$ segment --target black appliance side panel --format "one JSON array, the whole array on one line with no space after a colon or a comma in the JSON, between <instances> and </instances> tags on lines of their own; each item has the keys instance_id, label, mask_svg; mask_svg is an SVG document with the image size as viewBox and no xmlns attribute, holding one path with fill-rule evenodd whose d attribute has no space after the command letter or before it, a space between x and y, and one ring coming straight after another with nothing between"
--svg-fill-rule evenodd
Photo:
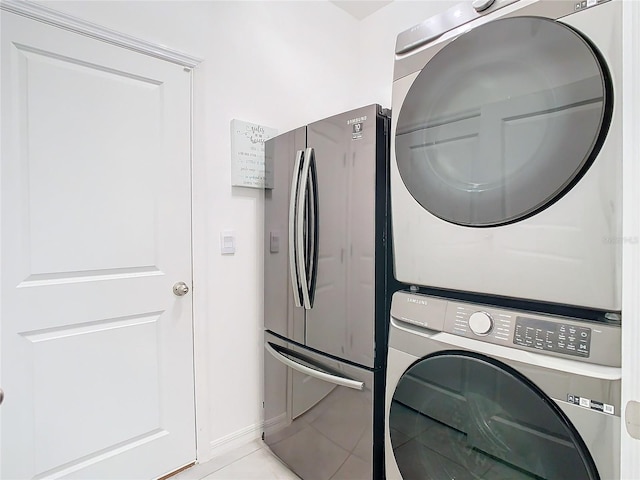
<instances>
[{"instance_id":1,"label":"black appliance side panel","mask_svg":"<svg viewBox=\"0 0 640 480\"><path fill-rule=\"evenodd\" d=\"M376 167L375 234L375 357L374 368L383 368L386 364L391 299L393 292L400 289L403 285L396 281L393 275L393 247L391 213L390 176L390 111L380 108L376 120L377 139L376 150Z\"/></svg>"},{"instance_id":2,"label":"black appliance side panel","mask_svg":"<svg viewBox=\"0 0 640 480\"><path fill-rule=\"evenodd\" d=\"M373 400L373 472L372 480L383 480L385 477L385 396L386 374L386 368L379 368L373 372L374 377Z\"/></svg>"}]
</instances>

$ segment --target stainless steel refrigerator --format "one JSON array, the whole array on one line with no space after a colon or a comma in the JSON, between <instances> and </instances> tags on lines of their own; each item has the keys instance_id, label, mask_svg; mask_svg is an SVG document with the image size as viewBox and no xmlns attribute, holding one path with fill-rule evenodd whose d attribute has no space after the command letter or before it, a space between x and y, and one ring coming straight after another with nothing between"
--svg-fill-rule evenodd
<instances>
[{"instance_id":1,"label":"stainless steel refrigerator","mask_svg":"<svg viewBox=\"0 0 640 480\"><path fill-rule=\"evenodd\" d=\"M264 279L264 441L276 455L304 480L361 479L383 478L384 380L389 312L388 293L393 283L391 251L389 188L389 112L376 104L321 120L268 140L265 149L266 165Z\"/></svg>"}]
</instances>

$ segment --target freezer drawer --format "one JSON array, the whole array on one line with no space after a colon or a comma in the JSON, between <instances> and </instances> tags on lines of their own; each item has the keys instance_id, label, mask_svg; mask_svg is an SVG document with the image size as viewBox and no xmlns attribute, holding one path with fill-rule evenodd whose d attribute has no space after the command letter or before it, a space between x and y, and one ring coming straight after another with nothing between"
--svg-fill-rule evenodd
<instances>
[{"instance_id":1,"label":"freezer drawer","mask_svg":"<svg viewBox=\"0 0 640 480\"><path fill-rule=\"evenodd\" d=\"M337 361L281 339L265 332L264 366L265 370L265 383L264 387L265 407L264 441L279 458L304 480L324 480L343 478L369 480L374 477L373 466L373 402L374 372Z\"/></svg>"}]
</instances>

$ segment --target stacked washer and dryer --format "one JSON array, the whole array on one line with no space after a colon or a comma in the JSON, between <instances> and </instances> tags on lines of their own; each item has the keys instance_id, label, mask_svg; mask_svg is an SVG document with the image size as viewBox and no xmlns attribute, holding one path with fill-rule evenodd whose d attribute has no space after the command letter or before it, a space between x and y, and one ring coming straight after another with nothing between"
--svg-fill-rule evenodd
<instances>
[{"instance_id":1,"label":"stacked washer and dryer","mask_svg":"<svg viewBox=\"0 0 640 480\"><path fill-rule=\"evenodd\" d=\"M621 55L621 3L617 0L477 0L459 5L398 35L394 73L391 176L395 277L413 288L395 294L392 301L386 391L386 476L391 479L619 479L621 375Z\"/></svg>"}]
</instances>

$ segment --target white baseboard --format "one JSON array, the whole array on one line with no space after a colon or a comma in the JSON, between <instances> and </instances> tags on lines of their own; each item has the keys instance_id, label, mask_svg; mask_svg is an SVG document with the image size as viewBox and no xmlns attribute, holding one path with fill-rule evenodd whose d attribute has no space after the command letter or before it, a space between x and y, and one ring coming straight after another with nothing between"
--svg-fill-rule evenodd
<instances>
[{"instance_id":1,"label":"white baseboard","mask_svg":"<svg viewBox=\"0 0 640 480\"><path fill-rule=\"evenodd\" d=\"M197 464L188 470L190 475L183 480L206 478L209 475L262 448L263 445L260 439L251 439L255 434L256 426L251 426L217 440L209 444L210 448L205 455L200 455L197 460Z\"/></svg>"},{"instance_id":2,"label":"white baseboard","mask_svg":"<svg viewBox=\"0 0 640 480\"><path fill-rule=\"evenodd\" d=\"M280 415L271 419L251 425L210 442L208 451L203 455L199 455L198 463L210 462L213 459L227 460L228 454L242 456L249 453L254 450L261 447L262 443L261 441L262 433L265 429L274 429L278 430L287 424L288 420L286 412Z\"/></svg>"},{"instance_id":3,"label":"white baseboard","mask_svg":"<svg viewBox=\"0 0 640 480\"><path fill-rule=\"evenodd\" d=\"M210 447L209 458L213 458L222 455L246 445L256 440L261 438L264 422L259 422L259 423L251 425L225 436L210 442Z\"/></svg>"}]
</instances>

